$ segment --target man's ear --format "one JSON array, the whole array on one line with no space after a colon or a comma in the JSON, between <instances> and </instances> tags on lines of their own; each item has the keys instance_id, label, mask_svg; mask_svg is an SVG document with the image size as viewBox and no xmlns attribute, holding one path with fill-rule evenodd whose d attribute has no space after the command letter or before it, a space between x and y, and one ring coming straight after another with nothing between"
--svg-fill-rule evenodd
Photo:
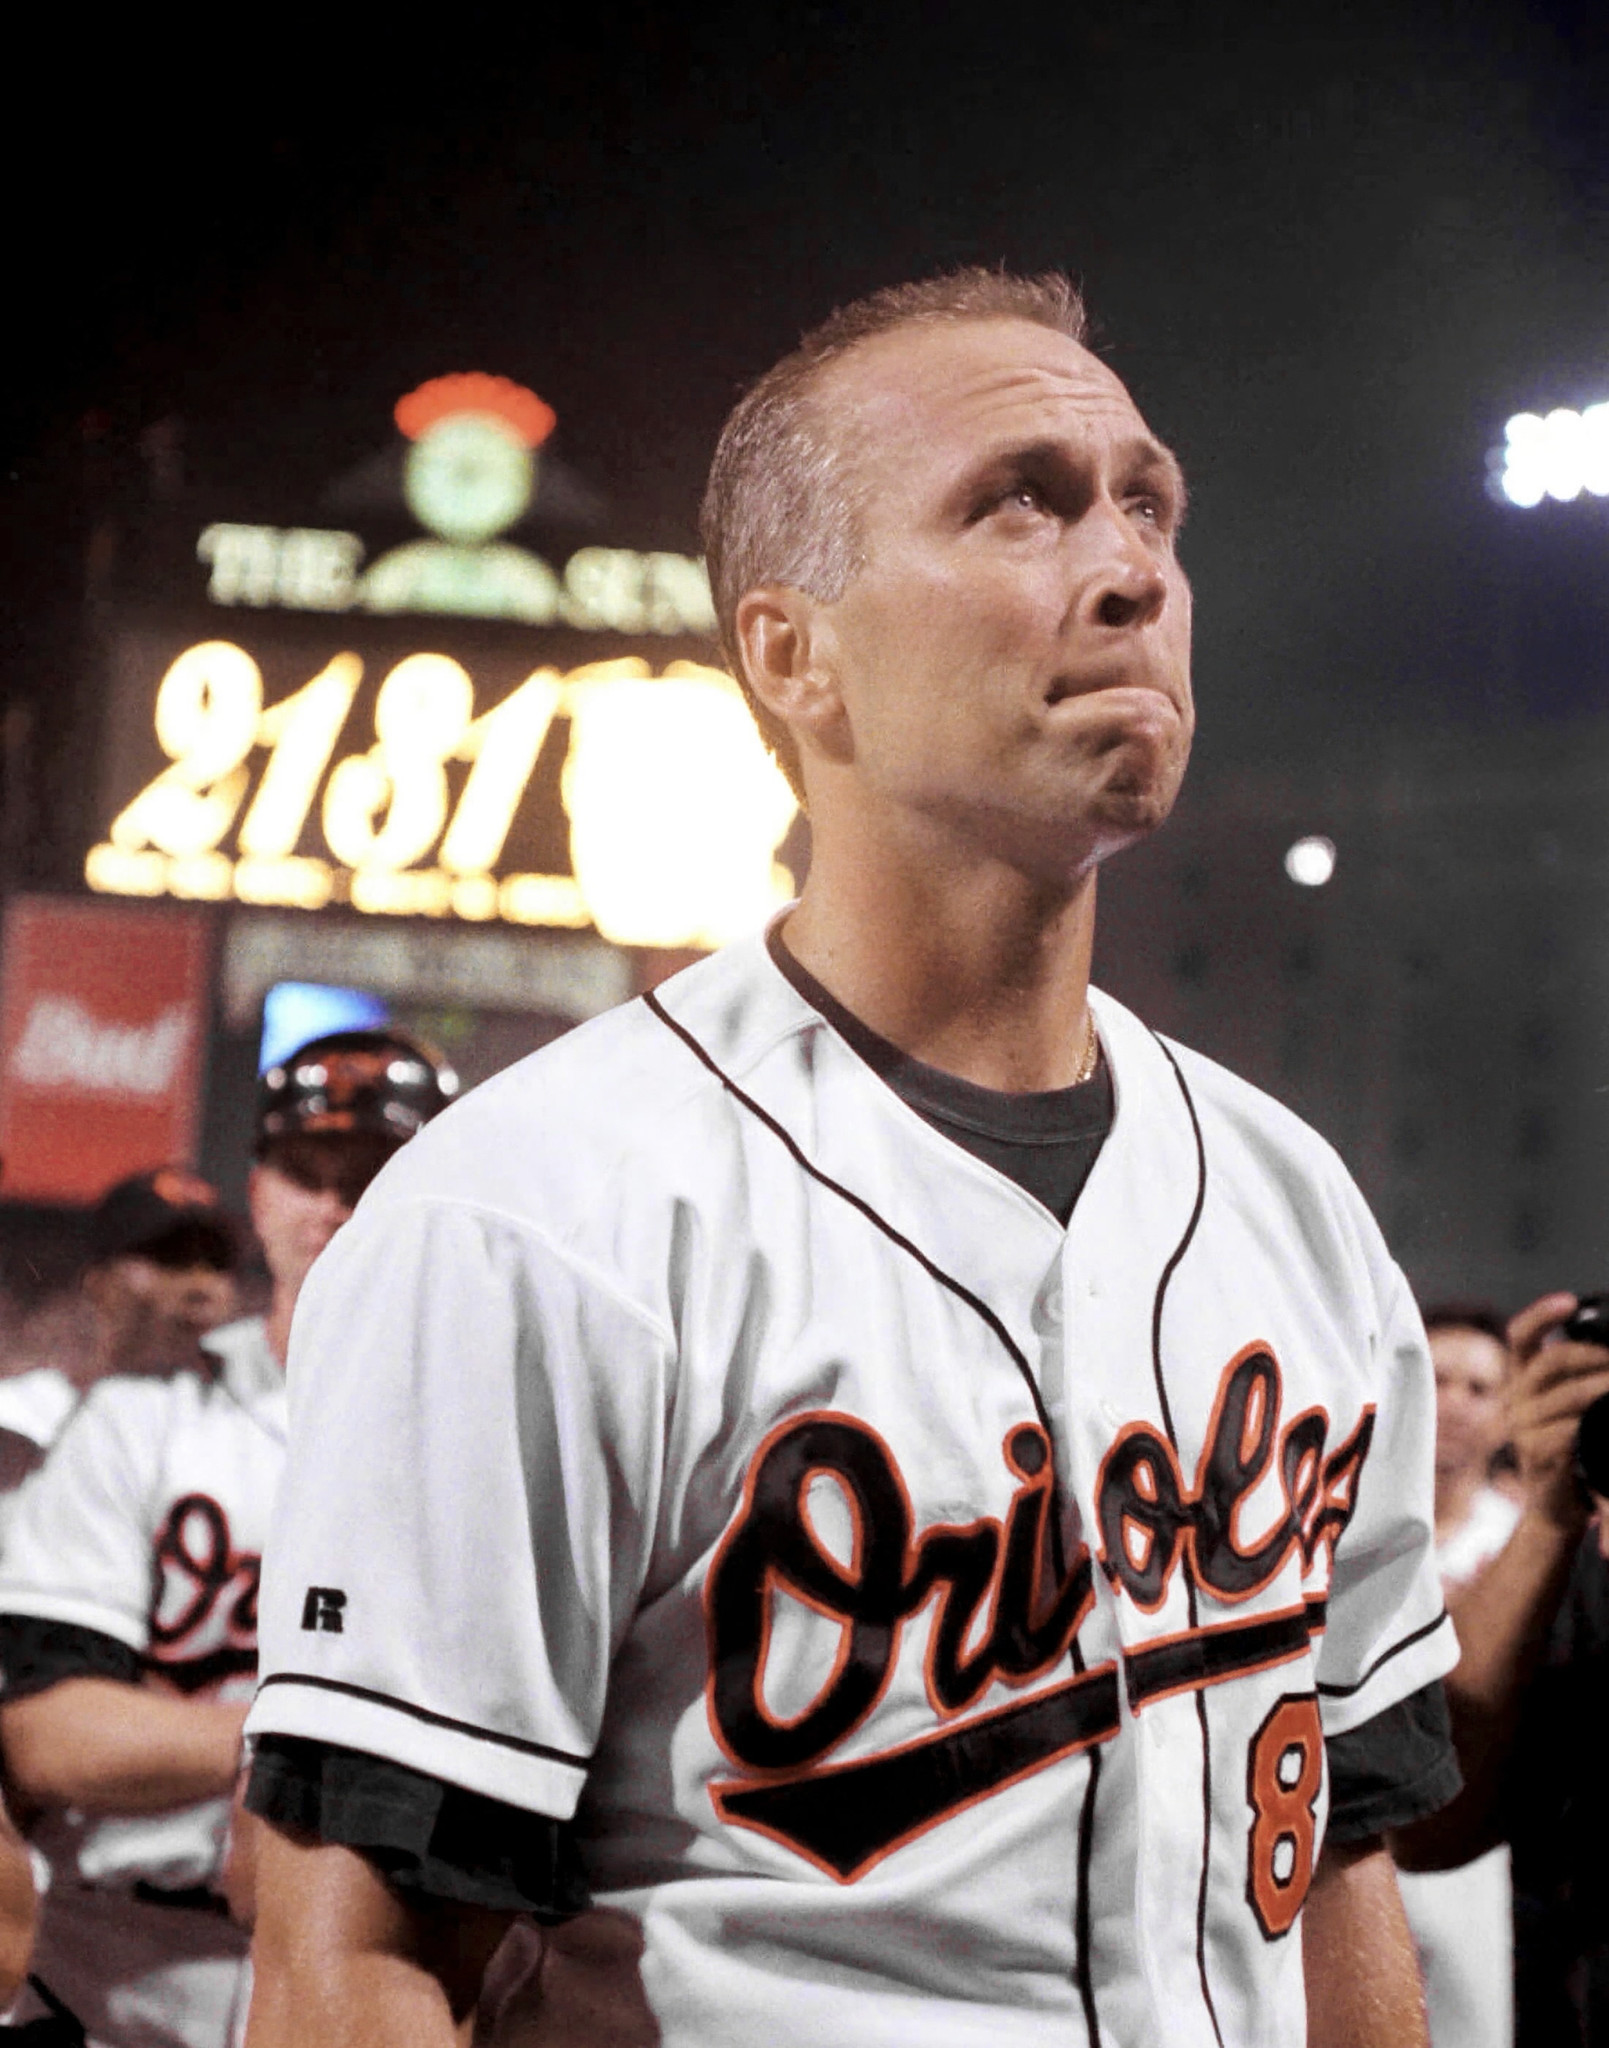
<instances>
[{"instance_id":1,"label":"man's ear","mask_svg":"<svg viewBox=\"0 0 1609 2048\"><path fill-rule=\"evenodd\" d=\"M734 622L746 681L757 699L794 734L804 752L812 747L837 758L847 758L849 738L844 704L838 683L837 638L826 605L808 594L790 586L769 586L749 592L738 602Z\"/></svg>"}]
</instances>

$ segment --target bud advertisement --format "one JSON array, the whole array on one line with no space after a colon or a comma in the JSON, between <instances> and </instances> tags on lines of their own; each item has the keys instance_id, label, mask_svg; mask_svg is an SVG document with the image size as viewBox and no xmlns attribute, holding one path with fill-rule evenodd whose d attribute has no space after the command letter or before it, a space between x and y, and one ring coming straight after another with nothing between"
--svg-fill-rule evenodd
<instances>
[{"instance_id":1,"label":"bud advertisement","mask_svg":"<svg viewBox=\"0 0 1609 2048\"><path fill-rule=\"evenodd\" d=\"M195 912L23 896L8 905L0 962L0 1198L87 1204L122 1176L158 1163L191 1163L196 1142L206 1014L208 942L204 918Z\"/></svg>"}]
</instances>

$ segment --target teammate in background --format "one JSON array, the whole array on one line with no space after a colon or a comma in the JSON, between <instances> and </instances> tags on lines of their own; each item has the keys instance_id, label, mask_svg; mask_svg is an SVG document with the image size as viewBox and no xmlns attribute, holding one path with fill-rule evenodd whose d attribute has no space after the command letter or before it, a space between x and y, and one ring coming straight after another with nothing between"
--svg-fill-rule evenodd
<instances>
[{"instance_id":1,"label":"teammate in background","mask_svg":"<svg viewBox=\"0 0 1609 2048\"><path fill-rule=\"evenodd\" d=\"M726 649L813 821L803 900L775 924L510 1069L395 1161L311 1282L296 1325L297 1430L269 1560L250 1805L263 1816L252 2048L419 2048L464 2039L488 1957L518 1912L557 1926L513 2039L673 2048L980 2048L1053 2043L1412 2048L1425 2040L1414 1958L1380 1830L1436 1806L1456 1785L1437 1679L1454 1657L1432 1553L1432 1383L1418 1314L1358 1195L1328 1148L1281 1108L1088 989L1098 865L1167 817L1193 734L1180 472L1113 373L1082 346L1082 312L1068 282L972 272L878 295L833 317L740 403L715 455L704 533Z\"/></svg>"},{"instance_id":2,"label":"teammate in background","mask_svg":"<svg viewBox=\"0 0 1609 2048\"><path fill-rule=\"evenodd\" d=\"M1433 1305L1424 1315L1436 1386L1435 1520L1438 1566L1445 1584L1462 1585L1502 1548L1519 1517L1519 1506L1491 1483L1495 1462L1510 1438L1509 1382L1511 1363L1504 1320L1496 1309L1476 1302Z\"/></svg>"},{"instance_id":3,"label":"teammate in background","mask_svg":"<svg viewBox=\"0 0 1609 2048\"><path fill-rule=\"evenodd\" d=\"M1579 1304L1575 1296L1556 1292L1531 1304L1511 1321L1510 1427L1521 1483L1521 1513L1510 1537L1488 1564L1449 1598L1462 1649L1446 1686L1465 1789L1448 1807L1411 1828L1397 1846L1404 1867L1437 1870L1464 1865L1505 1838L1511 1846L1514 1890L1514 2018L1518 2048L1609 2048L1609 1891L1602 1854L1609 1823L1609 1570L1593 1506L1575 1467L1580 1417L1609 1387L1609 1355L1602 1345L1568 1339L1563 1328Z\"/></svg>"},{"instance_id":4,"label":"teammate in background","mask_svg":"<svg viewBox=\"0 0 1609 2048\"><path fill-rule=\"evenodd\" d=\"M34 1970L108 2048L225 2048L240 2015L246 1935L229 1917L221 1886L244 1714L256 1671L256 1604L261 1551L285 1453L284 1357L292 1312L306 1274L385 1160L443 1104L453 1082L420 1048L398 1034L362 1032L320 1038L263 1077L249 1205L273 1283L268 1315L209 1330L201 1296L158 1281L178 1271L176 1246L210 1246L221 1261L230 1232L204 1185L167 1169L114 1190L97 1218L97 1232L121 1243L94 1298L116 1305L118 1372L93 1388L21 1495L0 1569L0 1737L10 1778L54 1873L41 1913Z\"/></svg>"},{"instance_id":5,"label":"teammate in background","mask_svg":"<svg viewBox=\"0 0 1609 2048\"><path fill-rule=\"evenodd\" d=\"M87 1344L65 1365L43 1364L0 1382L0 1535L8 1522L15 1490L42 1461L86 1389L107 1374L163 1372L203 1364L202 1339L235 1312L239 1245L231 1222L218 1207L216 1193L205 1181L181 1168L164 1167L131 1176L110 1188L90 1217L88 1257L78 1286L87 1312Z\"/></svg>"},{"instance_id":6,"label":"teammate in background","mask_svg":"<svg viewBox=\"0 0 1609 2048\"><path fill-rule=\"evenodd\" d=\"M1503 1548L1519 1519L1519 1506L1489 1483L1494 1458L1508 1439L1510 1358L1504 1321L1495 1309L1481 1304L1453 1303L1427 1309L1425 1320L1436 1383L1437 1411L1435 1511L1438 1567L1449 1598ZM1497 1845L1459 1871L1400 1873L1403 1902L1424 1973L1431 2048L1510 2048L1513 2036L1512 1955L1512 1893L1507 1846Z\"/></svg>"}]
</instances>

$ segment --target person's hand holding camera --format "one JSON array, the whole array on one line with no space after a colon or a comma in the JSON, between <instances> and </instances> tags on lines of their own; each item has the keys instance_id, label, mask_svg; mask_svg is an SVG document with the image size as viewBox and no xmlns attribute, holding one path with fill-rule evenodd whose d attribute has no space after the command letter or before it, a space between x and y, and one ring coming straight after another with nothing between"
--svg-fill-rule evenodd
<instances>
[{"instance_id":1,"label":"person's hand holding camera","mask_svg":"<svg viewBox=\"0 0 1609 2048\"><path fill-rule=\"evenodd\" d=\"M1593 1415L1593 1404L1609 1394L1609 1297L1557 1292L1534 1301L1507 1326L1513 1362L1509 1383L1510 1430L1525 1498L1521 1518L1503 1549L1476 1576L1449 1591L1448 1602L1460 1641L1460 1661L1444 1683L1465 1788L1453 1803L1396 1836L1393 1847L1405 1869L1446 1869L1466 1862L1500 1840L1507 1825L1506 1782L1528 1686L1540 1662L1593 1506L1582 1478L1581 1453L1591 1454L1595 1437L1609 1450L1609 1403Z\"/></svg>"},{"instance_id":2,"label":"person's hand holding camera","mask_svg":"<svg viewBox=\"0 0 1609 2048\"><path fill-rule=\"evenodd\" d=\"M1609 1394L1609 1301L1557 1292L1540 1298L1514 1317L1508 1329L1515 1360L1510 1395L1512 1436L1528 1511L1563 1531L1579 1535L1591 1511L1577 1472L1576 1449L1582 1417L1596 1399Z\"/></svg>"}]
</instances>

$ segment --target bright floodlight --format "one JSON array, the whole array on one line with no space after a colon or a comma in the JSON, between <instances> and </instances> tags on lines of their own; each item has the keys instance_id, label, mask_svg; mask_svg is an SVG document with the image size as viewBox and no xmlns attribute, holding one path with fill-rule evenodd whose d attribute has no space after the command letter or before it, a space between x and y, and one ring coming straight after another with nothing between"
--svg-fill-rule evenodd
<instances>
[{"instance_id":1,"label":"bright floodlight","mask_svg":"<svg viewBox=\"0 0 1609 2048\"><path fill-rule=\"evenodd\" d=\"M1318 887L1327 883L1334 873L1337 855L1334 843L1327 837L1312 835L1297 840L1287 851L1284 861L1285 871L1293 882L1306 887Z\"/></svg>"},{"instance_id":2,"label":"bright floodlight","mask_svg":"<svg viewBox=\"0 0 1609 2048\"><path fill-rule=\"evenodd\" d=\"M1544 417L1530 413L1517 414L1507 422L1499 483L1504 497L1517 506L1532 508L1548 496L1560 502L1570 502L1585 492L1609 498L1609 403L1599 402L1579 412L1559 407Z\"/></svg>"}]
</instances>

